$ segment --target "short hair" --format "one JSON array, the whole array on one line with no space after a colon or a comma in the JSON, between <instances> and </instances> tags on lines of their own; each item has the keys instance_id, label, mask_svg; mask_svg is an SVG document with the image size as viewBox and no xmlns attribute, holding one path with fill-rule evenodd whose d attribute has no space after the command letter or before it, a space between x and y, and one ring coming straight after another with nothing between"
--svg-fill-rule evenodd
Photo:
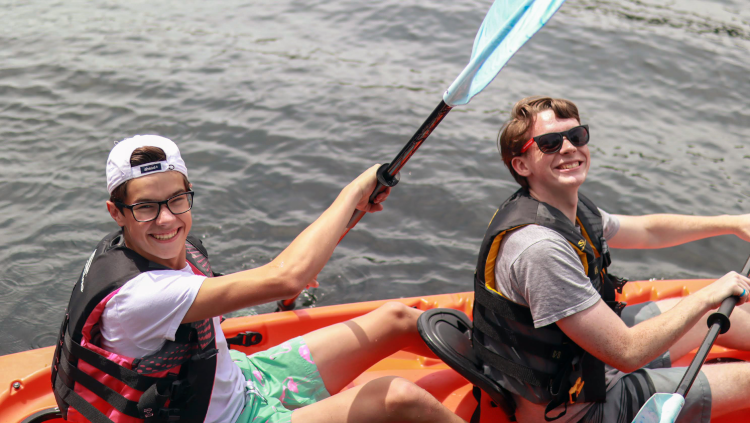
<instances>
[{"instance_id":1,"label":"short hair","mask_svg":"<svg viewBox=\"0 0 750 423\"><path fill-rule=\"evenodd\" d=\"M557 118L565 119L574 118L580 123L580 119L577 106L570 100L539 96L525 97L516 103L512 110L510 120L502 126L498 135L497 145L503 161L513 177L524 188L528 190L529 186L527 178L520 175L515 171L511 163L513 158L522 155L521 150L530 137L530 132L534 124L536 115L546 110L553 110Z\"/></svg>"},{"instance_id":2,"label":"short hair","mask_svg":"<svg viewBox=\"0 0 750 423\"><path fill-rule=\"evenodd\" d=\"M133 167L149 163L162 161L166 161L166 154L161 148L152 146L146 146L135 149L131 155L130 162L131 167ZM114 203L124 203L124 201L127 196L127 187L131 179L116 187L112 192L110 196L110 201ZM190 189L190 183L188 179L185 175L182 175L186 191Z\"/></svg>"}]
</instances>

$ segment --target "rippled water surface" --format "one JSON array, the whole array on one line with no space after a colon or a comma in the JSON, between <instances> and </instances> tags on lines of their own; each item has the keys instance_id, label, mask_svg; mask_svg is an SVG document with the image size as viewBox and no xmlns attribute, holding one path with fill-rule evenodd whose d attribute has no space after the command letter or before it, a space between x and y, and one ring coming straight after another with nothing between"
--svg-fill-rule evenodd
<instances>
[{"instance_id":1,"label":"rippled water surface","mask_svg":"<svg viewBox=\"0 0 750 423\"><path fill-rule=\"evenodd\" d=\"M196 194L193 232L205 240L216 268L225 273L258 266L275 256L334 199L340 189L368 166L392 159L430 112L468 60L474 36L490 1L406 0L364 1L71 1L3 1L0 10L0 250L0 355L53 344L71 288L96 242L115 226L107 214L104 163L114 140L141 133L157 133L178 142L189 167ZM569 0L555 16L512 60L495 81L467 106L454 109L402 171L402 180L380 214L367 216L343 241L320 277L316 305L470 290L477 249L496 206L516 188L496 153L495 136L513 103L526 95L545 94L573 99L592 128L592 168L583 191L607 211L626 214L655 213L717 214L750 212L750 110L750 8L746 0ZM734 237L728 236L653 252L615 252L615 272L633 279L713 277L742 266L750 246ZM270 305L237 311L237 315L270 312Z\"/></svg>"}]
</instances>

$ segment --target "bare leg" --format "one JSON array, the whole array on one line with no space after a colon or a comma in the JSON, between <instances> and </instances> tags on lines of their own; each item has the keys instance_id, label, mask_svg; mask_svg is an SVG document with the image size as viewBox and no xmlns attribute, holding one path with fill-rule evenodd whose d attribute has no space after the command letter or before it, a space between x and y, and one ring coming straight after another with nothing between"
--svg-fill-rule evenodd
<instances>
[{"instance_id":1,"label":"bare leg","mask_svg":"<svg viewBox=\"0 0 750 423\"><path fill-rule=\"evenodd\" d=\"M750 351L750 339L747 335L750 331L750 303L735 307L730 318L731 324L730 330L726 334L720 335L717 339L716 344L729 348L746 351ZM708 331L705 319L716 310L713 310L708 313L681 338L670 348L670 355L673 361L677 360L685 355L699 346L704 339ZM656 302L661 312L668 310L675 306L681 299L677 298L673 298Z\"/></svg>"},{"instance_id":2,"label":"bare leg","mask_svg":"<svg viewBox=\"0 0 750 423\"><path fill-rule=\"evenodd\" d=\"M391 302L369 313L346 322L320 329L303 336L328 391L333 394L338 392L368 368L384 358L406 347L428 349L417 332L416 323L417 319L422 312L397 302Z\"/></svg>"},{"instance_id":3,"label":"bare leg","mask_svg":"<svg viewBox=\"0 0 750 423\"><path fill-rule=\"evenodd\" d=\"M343 392L314 404L295 410L292 415L292 423L396 423L401 422L428 423L466 423L428 393L411 382L397 377L383 377Z\"/></svg>"},{"instance_id":4,"label":"bare leg","mask_svg":"<svg viewBox=\"0 0 750 423\"><path fill-rule=\"evenodd\" d=\"M718 364L703 366L702 371L706 376L709 382L712 400L711 415L712 418L747 408L750 401L750 363L729 363L725 364Z\"/></svg>"}]
</instances>

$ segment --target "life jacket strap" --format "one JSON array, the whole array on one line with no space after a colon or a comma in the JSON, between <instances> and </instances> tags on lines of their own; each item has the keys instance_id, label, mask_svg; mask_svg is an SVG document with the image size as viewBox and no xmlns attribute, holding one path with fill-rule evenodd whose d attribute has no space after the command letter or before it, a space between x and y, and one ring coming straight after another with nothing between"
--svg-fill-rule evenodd
<instances>
[{"instance_id":1,"label":"life jacket strap","mask_svg":"<svg viewBox=\"0 0 750 423\"><path fill-rule=\"evenodd\" d=\"M529 326L533 326L533 319L528 308L519 305L505 299L498 294L491 292L475 277L475 305L479 304L499 316Z\"/></svg>"},{"instance_id":2,"label":"life jacket strap","mask_svg":"<svg viewBox=\"0 0 750 423\"><path fill-rule=\"evenodd\" d=\"M58 370L58 379L55 386L56 392L65 403L72 406L93 423L113 423L103 414L69 387L72 381L79 384L110 404L114 409L127 416L144 419L145 423L172 422L180 420L182 416L182 408L166 408L167 400L172 404L183 404L192 399L190 385L185 381L172 378L164 378L149 387L140 397L138 402L129 400L81 370L70 364L67 360L62 360Z\"/></svg>"},{"instance_id":3,"label":"life jacket strap","mask_svg":"<svg viewBox=\"0 0 750 423\"><path fill-rule=\"evenodd\" d=\"M140 415L137 407L137 403L129 400L112 389L98 381L90 375L82 371L68 362L67 360L63 360L58 369L59 376L65 374L67 379L74 381L104 400L117 410L122 413L129 416L138 418Z\"/></svg>"},{"instance_id":4,"label":"life jacket strap","mask_svg":"<svg viewBox=\"0 0 750 423\"><path fill-rule=\"evenodd\" d=\"M552 401L546 406L544 415L545 421L550 422L558 419L562 417L566 414L567 410L567 402L563 399L559 400L557 399ZM549 414L552 411L559 405L563 405L564 407L562 411L558 415L550 417Z\"/></svg>"},{"instance_id":5,"label":"life jacket strap","mask_svg":"<svg viewBox=\"0 0 750 423\"><path fill-rule=\"evenodd\" d=\"M495 352L490 350L479 342L474 342L473 346L479 357L487 364L505 374L536 387L547 387L551 379L550 375L516 363L499 355Z\"/></svg>"},{"instance_id":6,"label":"life jacket strap","mask_svg":"<svg viewBox=\"0 0 750 423\"><path fill-rule=\"evenodd\" d=\"M165 404L170 400L170 404L185 403L190 400L192 395L190 386L185 380L176 380L177 375L168 375L162 378L155 378L142 375L106 359L95 352L81 346L66 335L62 351L62 359L58 364L56 387L57 394L63 401L77 409L85 417L93 422L99 421L106 423L111 421L94 407L98 415L87 408L80 408L80 404L69 402L70 397L77 403L79 398L86 404L91 405L71 389L76 382L104 400L121 413L133 417L143 419L148 423L178 421L181 417L181 408L166 408ZM143 392L138 402L129 400L117 392L76 367L72 362L82 360L133 388ZM82 357L78 357L70 351L72 349Z\"/></svg>"},{"instance_id":7,"label":"life jacket strap","mask_svg":"<svg viewBox=\"0 0 750 423\"><path fill-rule=\"evenodd\" d=\"M73 357L79 358L97 369L115 378L131 388L141 391L145 391L149 387L161 379L143 375L119 365L95 352L82 346L76 342L66 333L64 337L63 353L67 361L71 361Z\"/></svg>"},{"instance_id":8,"label":"life jacket strap","mask_svg":"<svg viewBox=\"0 0 750 423\"><path fill-rule=\"evenodd\" d=\"M95 407L66 385L61 378L57 378L54 386L56 394L64 403L74 407L79 413L92 423L115 423L102 413Z\"/></svg>"},{"instance_id":9,"label":"life jacket strap","mask_svg":"<svg viewBox=\"0 0 750 423\"><path fill-rule=\"evenodd\" d=\"M573 362L573 354L571 350L567 350L564 356L561 363L572 363L569 365L563 364L560 369L560 370L550 384L549 389L552 399L545 408L545 413L544 415L545 421L554 421L564 416L567 411L567 405L568 393L570 385L569 378L570 374L573 369L572 360ZM558 415L551 417L548 416L550 412L560 405L564 405L563 409Z\"/></svg>"},{"instance_id":10,"label":"life jacket strap","mask_svg":"<svg viewBox=\"0 0 750 423\"><path fill-rule=\"evenodd\" d=\"M475 303L475 308L478 308L473 315L474 319L473 323L475 330L499 343L518 348L532 355L556 362L560 362L564 355L563 348L558 344L548 344L525 336L519 333L515 333L507 326L505 321L499 320L496 324L488 321L485 316L485 310L482 310L483 306Z\"/></svg>"}]
</instances>

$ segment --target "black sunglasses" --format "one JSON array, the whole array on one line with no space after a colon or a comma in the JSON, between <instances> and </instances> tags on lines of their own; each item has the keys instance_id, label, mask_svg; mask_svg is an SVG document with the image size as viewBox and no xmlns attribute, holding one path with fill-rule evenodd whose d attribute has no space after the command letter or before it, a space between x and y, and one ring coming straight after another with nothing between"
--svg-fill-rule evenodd
<instances>
[{"instance_id":1,"label":"black sunglasses","mask_svg":"<svg viewBox=\"0 0 750 423\"><path fill-rule=\"evenodd\" d=\"M163 201L145 202L141 202L130 205L115 201L115 205L122 210L122 208L130 209L135 220L139 222L146 222L155 220L159 215L161 210L161 206L165 205L173 215L183 214L191 210L193 203L194 191L188 191L173 196Z\"/></svg>"},{"instance_id":2,"label":"black sunglasses","mask_svg":"<svg viewBox=\"0 0 750 423\"><path fill-rule=\"evenodd\" d=\"M545 154L551 154L556 153L561 150L565 137L569 140L574 147L581 147L589 143L589 129L588 125L580 125L563 132L559 132L543 134L529 139L524 145L520 152L522 154L526 152L535 141L540 151Z\"/></svg>"}]
</instances>

